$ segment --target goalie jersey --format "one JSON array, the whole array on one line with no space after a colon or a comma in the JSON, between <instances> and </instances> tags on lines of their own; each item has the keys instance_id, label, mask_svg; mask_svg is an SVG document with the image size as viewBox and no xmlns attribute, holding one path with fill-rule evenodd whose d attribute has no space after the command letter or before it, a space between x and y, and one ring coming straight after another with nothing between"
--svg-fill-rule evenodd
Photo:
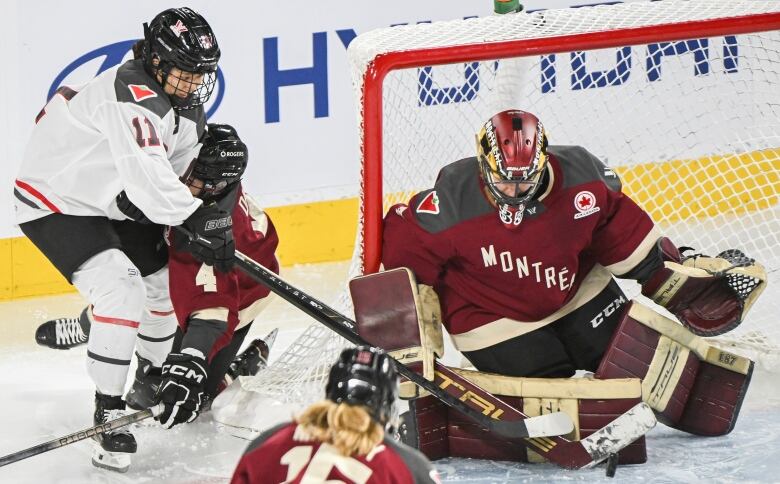
<instances>
[{"instance_id":1,"label":"goalie jersey","mask_svg":"<svg viewBox=\"0 0 780 484\"><path fill-rule=\"evenodd\" d=\"M14 186L16 223L24 223L54 213L82 216L104 216L118 221L128 218L117 209L115 198L123 189L135 205L153 222L163 225L179 225L201 204L179 180L200 149L198 141L205 128L205 116L202 107L189 110L175 111L161 86L146 73L140 60L131 60L119 66L107 70L85 85L78 87L61 87L39 113Z\"/></svg>"},{"instance_id":2,"label":"goalie jersey","mask_svg":"<svg viewBox=\"0 0 780 484\"><path fill-rule=\"evenodd\" d=\"M231 484L258 484L331 482L377 484L426 484L440 483L438 475L424 456L416 450L387 438L366 455L344 456L332 446L308 438L295 423L286 423L267 430L251 443L240 460L232 479Z\"/></svg>"},{"instance_id":3,"label":"goalie jersey","mask_svg":"<svg viewBox=\"0 0 780 484\"><path fill-rule=\"evenodd\" d=\"M604 289L614 275L626 274L649 253L660 236L648 215L628 197L621 193L621 183L616 174L588 151L578 146L550 146L546 185L535 199L526 205L521 224L508 230L499 218L497 208L488 201L475 156L455 162L441 169L434 188L416 194L407 204L394 205L385 216L382 263L386 269L404 266L413 270L419 282L434 286L440 298L444 323L460 351L478 350L517 336L506 332L507 325L490 325L503 317L526 327L519 334L546 325L582 306Z\"/></svg>"},{"instance_id":4,"label":"goalie jersey","mask_svg":"<svg viewBox=\"0 0 780 484\"><path fill-rule=\"evenodd\" d=\"M227 321L227 330L217 339L208 356L212 357L230 342L236 329L250 323L265 306L270 290L253 280L237 269L224 273L198 261L189 252L175 249L171 242L169 249L169 288L171 300L180 326L185 333L189 316L208 309L211 315L218 314L219 321ZM221 197L218 203L221 209L231 212L233 223L233 233L236 249L278 274L279 266L275 253L278 243L278 235L271 220L249 195L244 193L239 183L232 191ZM166 238L182 236L168 229ZM210 316L202 319L215 319Z\"/></svg>"}]
</instances>

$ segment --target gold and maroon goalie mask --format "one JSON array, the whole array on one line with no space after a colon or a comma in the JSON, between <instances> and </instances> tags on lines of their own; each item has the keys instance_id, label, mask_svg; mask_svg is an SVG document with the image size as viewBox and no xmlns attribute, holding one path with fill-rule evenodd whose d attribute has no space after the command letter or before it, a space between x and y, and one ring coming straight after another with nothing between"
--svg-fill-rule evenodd
<instances>
[{"instance_id":1,"label":"gold and maroon goalie mask","mask_svg":"<svg viewBox=\"0 0 780 484\"><path fill-rule=\"evenodd\" d=\"M497 204L519 207L531 200L540 186L547 163L547 138L541 121L533 114L518 110L506 110L493 116L485 123L477 136L477 153L482 177L491 196L495 198Z\"/></svg>"}]
</instances>

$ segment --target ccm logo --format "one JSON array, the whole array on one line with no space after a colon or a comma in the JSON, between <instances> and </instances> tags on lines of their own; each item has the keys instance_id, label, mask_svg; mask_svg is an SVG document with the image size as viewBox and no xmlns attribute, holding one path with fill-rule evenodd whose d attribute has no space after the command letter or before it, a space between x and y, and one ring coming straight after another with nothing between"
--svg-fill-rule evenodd
<instances>
[{"instance_id":1,"label":"ccm logo","mask_svg":"<svg viewBox=\"0 0 780 484\"><path fill-rule=\"evenodd\" d=\"M192 369L189 369L183 366L177 365L171 365L168 371L169 374L183 377L189 380L193 380L199 383L203 382L204 375L199 373Z\"/></svg>"},{"instance_id":2,"label":"ccm logo","mask_svg":"<svg viewBox=\"0 0 780 484\"><path fill-rule=\"evenodd\" d=\"M626 299L622 296L620 296L606 306L606 308L599 313L591 320L591 324L593 328L596 328L604 322L605 318L610 316L622 305L626 303Z\"/></svg>"},{"instance_id":3,"label":"ccm logo","mask_svg":"<svg viewBox=\"0 0 780 484\"><path fill-rule=\"evenodd\" d=\"M232 226L232 219L230 216L222 218L215 220L208 220L205 226L205 230L208 231L225 228Z\"/></svg>"}]
</instances>

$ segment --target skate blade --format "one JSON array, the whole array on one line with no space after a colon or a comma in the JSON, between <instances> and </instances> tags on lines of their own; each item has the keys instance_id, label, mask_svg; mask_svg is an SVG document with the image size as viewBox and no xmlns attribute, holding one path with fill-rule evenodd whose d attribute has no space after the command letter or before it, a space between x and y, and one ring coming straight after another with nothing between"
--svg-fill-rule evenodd
<instances>
[{"instance_id":1,"label":"skate blade","mask_svg":"<svg viewBox=\"0 0 780 484\"><path fill-rule=\"evenodd\" d=\"M95 444L92 456L92 464L97 467L120 473L126 473L130 467L132 454L126 453L110 452L103 449L99 444Z\"/></svg>"}]
</instances>

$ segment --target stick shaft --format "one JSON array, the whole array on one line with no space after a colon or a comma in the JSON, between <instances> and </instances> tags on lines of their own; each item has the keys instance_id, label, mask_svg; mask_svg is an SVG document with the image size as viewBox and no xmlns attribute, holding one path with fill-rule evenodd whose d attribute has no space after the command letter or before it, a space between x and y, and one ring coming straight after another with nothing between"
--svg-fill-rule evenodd
<instances>
[{"instance_id":1,"label":"stick shaft","mask_svg":"<svg viewBox=\"0 0 780 484\"><path fill-rule=\"evenodd\" d=\"M371 345L356 333L356 323L318 300L289 284L280 277L239 251L235 252L237 267L248 275L310 316L325 325L350 342L356 345ZM529 437L528 429L524 422L527 416L493 396L482 390L482 394L486 395L499 402L507 409L506 417L500 420L483 415L484 408L474 408L468 404L475 405L471 400L465 399L463 394L455 396L442 388L449 387L448 383L439 379L433 383L397 361L396 366L400 374L434 395L444 403L486 427L507 437ZM446 371L449 377L460 379L458 375L447 371L444 366L437 362L437 370L440 374ZM454 391L455 387L449 389Z\"/></svg>"},{"instance_id":2,"label":"stick shaft","mask_svg":"<svg viewBox=\"0 0 780 484\"><path fill-rule=\"evenodd\" d=\"M0 467L58 448L93 437L112 430L137 422L153 416L153 409L148 409L127 415L111 421L69 434L35 446L1 457L0 458Z\"/></svg>"}]
</instances>

